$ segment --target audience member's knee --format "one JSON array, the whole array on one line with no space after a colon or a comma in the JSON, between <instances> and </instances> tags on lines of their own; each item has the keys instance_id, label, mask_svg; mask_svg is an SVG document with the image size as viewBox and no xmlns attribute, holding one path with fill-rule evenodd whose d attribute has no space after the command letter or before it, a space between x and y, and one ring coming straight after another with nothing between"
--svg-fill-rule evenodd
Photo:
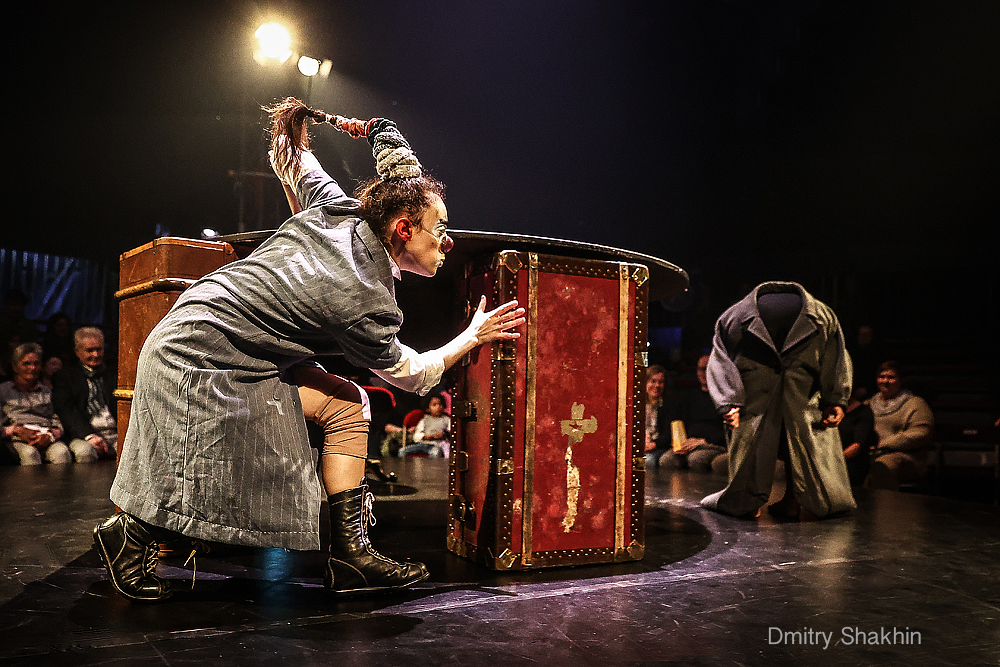
<instances>
[{"instance_id":1,"label":"audience member's knee","mask_svg":"<svg viewBox=\"0 0 1000 667\"><path fill-rule=\"evenodd\" d=\"M78 463L91 463L97 461L99 458L95 447L85 440L81 439L75 439L70 442L69 448L72 452L73 456Z\"/></svg>"},{"instance_id":2,"label":"audience member's knee","mask_svg":"<svg viewBox=\"0 0 1000 667\"><path fill-rule=\"evenodd\" d=\"M667 469L682 469L687 467L687 462L683 456L679 456L672 450L668 450L660 456L658 463L659 467Z\"/></svg>"},{"instance_id":3,"label":"audience member's knee","mask_svg":"<svg viewBox=\"0 0 1000 667\"><path fill-rule=\"evenodd\" d=\"M67 464L72 463L73 459L70 449L63 443L57 441L48 447L46 451L46 460L53 464Z\"/></svg>"},{"instance_id":4,"label":"audience member's knee","mask_svg":"<svg viewBox=\"0 0 1000 667\"><path fill-rule=\"evenodd\" d=\"M728 453L724 453L717 456L712 460L711 467L713 473L719 475L728 476L728 466L729 458Z\"/></svg>"},{"instance_id":5,"label":"audience member's knee","mask_svg":"<svg viewBox=\"0 0 1000 667\"><path fill-rule=\"evenodd\" d=\"M14 445L15 449L17 453L20 465L41 465L43 461L40 451L36 447L22 443Z\"/></svg>"}]
</instances>

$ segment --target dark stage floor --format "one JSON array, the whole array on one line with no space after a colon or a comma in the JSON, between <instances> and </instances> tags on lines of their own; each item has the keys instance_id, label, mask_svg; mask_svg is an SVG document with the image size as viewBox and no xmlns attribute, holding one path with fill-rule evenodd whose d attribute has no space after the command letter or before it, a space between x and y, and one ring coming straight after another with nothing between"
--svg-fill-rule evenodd
<instances>
[{"instance_id":1,"label":"dark stage floor","mask_svg":"<svg viewBox=\"0 0 1000 667\"><path fill-rule=\"evenodd\" d=\"M163 561L160 574L177 579L174 599L159 605L129 604L112 592L91 542L91 527L114 509L107 499L114 464L0 468L0 663L16 665L394 665L592 664L787 665L997 665L1000 660L1000 512L990 505L888 492L859 495L859 509L849 516L815 524L736 520L701 510L696 500L721 486L721 479L707 475L654 471L647 481L647 554L641 563L506 574L491 572L451 555L445 548L446 465L443 460L411 459L390 462L403 480L421 489L418 494L379 500L373 538L383 552L424 560L432 578L403 595L337 603L326 598L319 578L320 552L233 550L198 557L196 586L182 558Z\"/></svg>"}]
</instances>

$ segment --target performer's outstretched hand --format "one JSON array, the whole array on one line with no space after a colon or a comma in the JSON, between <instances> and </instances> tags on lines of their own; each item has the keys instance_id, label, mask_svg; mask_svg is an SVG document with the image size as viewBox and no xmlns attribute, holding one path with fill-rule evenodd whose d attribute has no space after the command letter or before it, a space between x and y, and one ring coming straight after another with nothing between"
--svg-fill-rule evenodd
<instances>
[{"instance_id":1,"label":"performer's outstretched hand","mask_svg":"<svg viewBox=\"0 0 1000 667\"><path fill-rule=\"evenodd\" d=\"M470 334L474 335L478 345L497 340L507 340L519 338L521 333L511 330L525 323L525 309L519 308L516 300L506 303L488 312L485 311L486 299L485 294L481 299L478 307L467 330Z\"/></svg>"},{"instance_id":2,"label":"performer's outstretched hand","mask_svg":"<svg viewBox=\"0 0 1000 667\"><path fill-rule=\"evenodd\" d=\"M525 324L525 309L519 308L516 300L504 304L486 313L486 297L483 296L467 328L458 336L440 349L447 370L465 354L483 344L499 340L509 340L518 338L521 333L511 330Z\"/></svg>"}]
</instances>

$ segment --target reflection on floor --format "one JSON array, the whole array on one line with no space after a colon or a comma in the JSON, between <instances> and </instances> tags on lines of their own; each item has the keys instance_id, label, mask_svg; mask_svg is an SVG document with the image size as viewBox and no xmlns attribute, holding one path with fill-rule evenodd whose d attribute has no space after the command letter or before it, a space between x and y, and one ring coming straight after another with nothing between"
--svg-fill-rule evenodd
<instances>
[{"instance_id":1,"label":"reflection on floor","mask_svg":"<svg viewBox=\"0 0 1000 667\"><path fill-rule=\"evenodd\" d=\"M858 495L859 509L850 516L817 523L779 523L767 517L749 522L702 511L696 501L721 487L721 478L688 472L650 471L647 481L647 546L642 562L505 574L490 571L451 555L444 547L447 487L445 460L409 459L386 462L417 493L379 499L373 541L384 553L424 560L432 578L402 595L334 603L325 596L319 576L322 553L229 548L199 556L193 589L191 565L183 567L184 555L161 562L161 574L177 580L174 599L159 605L130 604L112 592L91 542L92 525L114 510L107 498L114 464L0 468L0 663L15 665L141 665L354 664L375 665L673 663L696 665L996 665L1000 659L1000 588L997 584L1000 514L995 507L924 496L883 492Z\"/></svg>"}]
</instances>

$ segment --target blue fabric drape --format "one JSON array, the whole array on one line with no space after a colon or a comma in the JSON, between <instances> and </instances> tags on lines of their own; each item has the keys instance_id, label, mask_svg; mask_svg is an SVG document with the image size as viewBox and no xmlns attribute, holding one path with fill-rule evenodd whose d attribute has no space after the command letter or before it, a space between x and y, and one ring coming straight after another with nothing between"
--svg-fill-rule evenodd
<instances>
[{"instance_id":1,"label":"blue fabric drape","mask_svg":"<svg viewBox=\"0 0 1000 667\"><path fill-rule=\"evenodd\" d=\"M117 268L91 260L58 256L0 248L0 299L11 289L18 289L27 296L28 302L25 311L25 317L38 322L43 328L46 318L57 312L65 312L76 325L101 325L108 324L113 295L117 282Z\"/></svg>"}]
</instances>

